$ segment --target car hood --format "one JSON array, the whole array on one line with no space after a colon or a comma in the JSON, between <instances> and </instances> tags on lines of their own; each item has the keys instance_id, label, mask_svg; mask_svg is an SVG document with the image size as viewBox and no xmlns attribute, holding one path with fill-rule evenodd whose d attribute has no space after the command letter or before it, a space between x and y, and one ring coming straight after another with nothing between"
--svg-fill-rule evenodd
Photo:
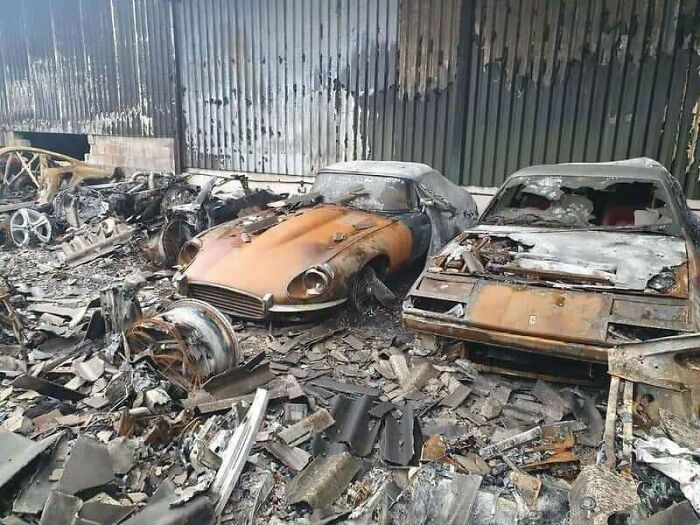
<instances>
[{"instance_id":1,"label":"car hood","mask_svg":"<svg viewBox=\"0 0 700 525\"><path fill-rule=\"evenodd\" d=\"M286 292L289 282L309 267L323 263L358 240L392 223L392 218L339 205L319 205L315 207L284 215L277 215L273 213L240 219L220 225L200 235L201 249L184 273L187 281L228 287L260 296L272 293L276 303L289 301Z\"/></svg>"},{"instance_id":2,"label":"car hood","mask_svg":"<svg viewBox=\"0 0 700 525\"><path fill-rule=\"evenodd\" d=\"M636 232L621 232L590 230L549 231L536 229L489 226L481 226L463 233L445 247L432 270L452 272L457 265L450 261L463 256L464 251L477 254L484 267L483 273L534 280L559 286L566 284L577 286L680 296L687 296L687 253L685 240L678 237ZM669 277L676 276L676 284L663 289L663 276Z\"/></svg>"}]
</instances>

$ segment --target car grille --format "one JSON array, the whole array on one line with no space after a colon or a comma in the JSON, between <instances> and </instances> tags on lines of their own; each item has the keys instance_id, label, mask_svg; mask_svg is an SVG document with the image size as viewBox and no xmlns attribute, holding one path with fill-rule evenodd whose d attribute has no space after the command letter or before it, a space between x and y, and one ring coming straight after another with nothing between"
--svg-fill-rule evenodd
<instances>
[{"instance_id":1,"label":"car grille","mask_svg":"<svg viewBox=\"0 0 700 525\"><path fill-rule=\"evenodd\" d=\"M263 303L259 298L222 287L200 284L194 284L190 283L188 287L189 295L193 298L207 302L227 314L248 318L260 319L264 317L265 311Z\"/></svg>"}]
</instances>

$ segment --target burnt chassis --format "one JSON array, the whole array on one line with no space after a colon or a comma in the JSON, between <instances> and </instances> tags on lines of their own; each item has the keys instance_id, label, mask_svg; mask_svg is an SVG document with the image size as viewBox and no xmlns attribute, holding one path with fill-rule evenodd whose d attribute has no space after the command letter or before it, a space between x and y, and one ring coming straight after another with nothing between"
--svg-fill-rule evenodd
<instances>
[{"instance_id":1,"label":"burnt chassis","mask_svg":"<svg viewBox=\"0 0 700 525\"><path fill-rule=\"evenodd\" d=\"M46 204L60 189L62 184L67 181L67 186L73 188L88 180L106 180L115 174L115 169L90 164L59 153L32 147L13 147L0 148L0 166L3 170L0 174L0 196L8 189L15 188L21 186L33 187L36 192L36 200L38 204Z\"/></svg>"}]
</instances>

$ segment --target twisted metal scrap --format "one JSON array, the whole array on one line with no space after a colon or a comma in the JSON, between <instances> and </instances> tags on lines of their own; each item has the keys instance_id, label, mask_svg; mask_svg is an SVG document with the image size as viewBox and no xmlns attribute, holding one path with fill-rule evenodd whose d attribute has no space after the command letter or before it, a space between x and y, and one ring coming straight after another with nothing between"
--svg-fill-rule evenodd
<instances>
[{"instance_id":1,"label":"twisted metal scrap","mask_svg":"<svg viewBox=\"0 0 700 525\"><path fill-rule=\"evenodd\" d=\"M193 388L199 388L203 381L203 377L197 370L194 362L189 353L187 344L177 327L172 323L155 317L153 318L143 318L135 322L127 331L125 335L128 343L131 347L140 350L147 350L158 369L164 374L184 386L189 386ZM162 344L168 341L176 342L175 348ZM161 337L155 336L154 332L165 336Z\"/></svg>"}]
</instances>

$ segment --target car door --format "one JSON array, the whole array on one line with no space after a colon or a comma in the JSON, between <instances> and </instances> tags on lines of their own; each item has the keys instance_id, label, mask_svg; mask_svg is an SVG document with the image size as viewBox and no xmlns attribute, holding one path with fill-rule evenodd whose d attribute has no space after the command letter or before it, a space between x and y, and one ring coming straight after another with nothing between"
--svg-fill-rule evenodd
<instances>
[{"instance_id":1,"label":"car door","mask_svg":"<svg viewBox=\"0 0 700 525\"><path fill-rule=\"evenodd\" d=\"M413 195L414 205L412 210L399 214L398 219L404 223L410 230L412 234L411 262L424 256L429 249L431 237L431 221L427 214L421 209L417 195L413 187Z\"/></svg>"}]
</instances>

